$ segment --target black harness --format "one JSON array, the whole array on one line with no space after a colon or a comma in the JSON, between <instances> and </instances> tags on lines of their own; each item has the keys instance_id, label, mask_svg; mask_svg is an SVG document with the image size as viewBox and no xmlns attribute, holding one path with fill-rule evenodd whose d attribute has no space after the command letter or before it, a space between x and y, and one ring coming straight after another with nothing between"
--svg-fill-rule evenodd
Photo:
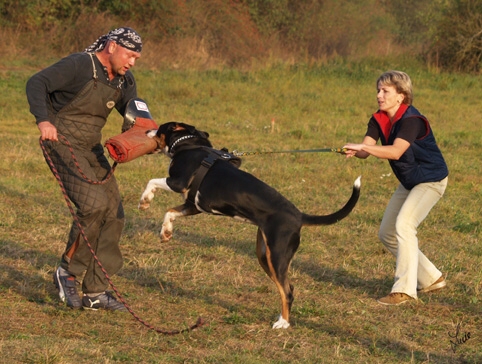
<instances>
[{"instance_id":1,"label":"black harness","mask_svg":"<svg viewBox=\"0 0 482 364\"><path fill-rule=\"evenodd\" d=\"M241 164L241 160L240 158L229 153L226 149L218 150L212 148L206 147L200 147L204 150L208 152L208 154L203 160L198 168L195 173L194 178L190 186L188 195L187 200L195 205L195 197L199 189L204 178L211 167L219 160L224 160L229 162L237 168L239 168Z\"/></svg>"}]
</instances>

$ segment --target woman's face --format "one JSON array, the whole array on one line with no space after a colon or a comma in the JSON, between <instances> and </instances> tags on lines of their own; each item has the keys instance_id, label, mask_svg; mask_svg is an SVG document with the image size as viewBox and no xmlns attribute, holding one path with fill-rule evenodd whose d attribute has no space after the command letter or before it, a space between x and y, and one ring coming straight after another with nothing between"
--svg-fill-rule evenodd
<instances>
[{"instance_id":1,"label":"woman's face","mask_svg":"<svg viewBox=\"0 0 482 364\"><path fill-rule=\"evenodd\" d=\"M377 99L380 111L385 111L389 117L393 117L397 111L404 98L403 94L397 92L395 87L393 86L379 83L378 86Z\"/></svg>"}]
</instances>

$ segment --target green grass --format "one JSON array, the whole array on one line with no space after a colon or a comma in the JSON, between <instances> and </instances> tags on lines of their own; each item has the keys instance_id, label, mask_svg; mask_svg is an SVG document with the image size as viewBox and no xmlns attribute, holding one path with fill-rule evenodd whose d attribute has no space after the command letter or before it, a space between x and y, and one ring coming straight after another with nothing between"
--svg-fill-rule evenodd
<instances>
[{"instance_id":1,"label":"green grass","mask_svg":"<svg viewBox=\"0 0 482 364\"><path fill-rule=\"evenodd\" d=\"M159 191L149 211L137 211L137 202L149 178L166 176L168 159L150 154L118 167L116 172L126 211L126 225L121 242L126 264L113 281L135 312L149 324L166 330L181 329L193 324L200 315L207 325L186 335L164 336L142 326L130 314L72 311L60 305L51 277L65 244L71 218L60 190L43 159L38 143L38 133L25 101L24 84L36 68L0 70L0 298L0 353L0 362L15 363L289 363L481 363L482 247L480 242L481 184L480 77L430 73L413 65L368 62L357 64L332 64L318 68L277 66L246 72L231 70L192 71L135 69L140 96L146 100L157 123L180 119L210 133L214 146L245 151L323 148L361 140L369 117L376 107L374 82L382 71L392 68L404 69L412 76L415 87L415 104L432 122L436 136L448 162L450 173L449 188L419 230L421 248L447 276L448 287L438 293L421 295L418 302L401 307L380 307L375 299L389 292L392 285L395 261L377 240L378 226L386 204L397 183L385 160L349 160L335 153L258 155L243 157L243 168L275 187L304 211L311 213L328 213L339 208L349 196L354 179L362 174L362 195L354 213L338 224L322 228L308 227L302 230L302 243L289 273L295 290L291 327L287 330L271 330L280 308L278 292L258 264L255 254L255 227L226 218L202 215L176 220L173 241L161 245L158 235L164 211L180 202L180 196ZM470 331L471 338L452 352L449 334L461 323L461 335ZM122 117L113 114L104 130L105 138L119 133Z\"/></svg>"}]
</instances>

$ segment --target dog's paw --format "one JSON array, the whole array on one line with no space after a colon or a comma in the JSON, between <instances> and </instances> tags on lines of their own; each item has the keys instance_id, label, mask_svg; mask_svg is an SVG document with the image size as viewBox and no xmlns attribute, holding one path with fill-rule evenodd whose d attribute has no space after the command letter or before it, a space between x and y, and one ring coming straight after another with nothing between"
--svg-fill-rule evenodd
<instances>
[{"instance_id":1,"label":"dog's paw","mask_svg":"<svg viewBox=\"0 0 482 364\"><path fill-rule=\"evenodd\" d=\"M138 205L138 209L143 211L149 209L150 207L150 201L141 200Z\"/></svg>"},{"instance_id":2,"label":"dog's paw","mask_svg":"<svg viewBox=\"0 0 482 364\"><path fill-rule=\"evenodd\" d=\"M150 189L146 189L142 195L139 201L138 208L140 210L147 210L150 206L150 204L152 200L154 197L154 193L155 189L149 190Z\"/></svg>"},{"instance_id":3,"label":"dog's paw","mask_svg":"<svg viewBox=\"0 0 482 364\"><path fill-rule=\"evenodd\" d=\"M172 237L172 231L166 232L168 231L161 230L160 234L161 242L164 243L170 241Z\"/></svg>"},{"instance_id":4,"label":"dog's paw","mask_svg":"<svg viewBox=\"0 0 482 364\"><path fill-rule=\"evenodd\" d=\"M285 329L289 328L290 324L288 321L286 321L280 314L280 316L277 322L274 323L272 328L275 329Z\"/></svg>"}]
</instances>

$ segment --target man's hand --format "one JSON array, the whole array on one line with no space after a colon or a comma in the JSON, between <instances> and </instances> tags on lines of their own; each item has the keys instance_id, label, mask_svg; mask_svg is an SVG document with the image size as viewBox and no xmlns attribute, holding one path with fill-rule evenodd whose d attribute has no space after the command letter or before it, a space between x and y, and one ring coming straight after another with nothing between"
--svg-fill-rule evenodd
<instances>
[{"instance_id":1,"label":"man's hand","mask_svg":"<svg viewBox=\"0 0 482 364\"><path fill-rule=\"evenodd\" d=\"M44 122L39 122L37 125L40 131L41 135L41 140L47 140L58 141L57 129L56 128L53 124L48 121L42 121Z\"/></svg>"}]
</instances>

